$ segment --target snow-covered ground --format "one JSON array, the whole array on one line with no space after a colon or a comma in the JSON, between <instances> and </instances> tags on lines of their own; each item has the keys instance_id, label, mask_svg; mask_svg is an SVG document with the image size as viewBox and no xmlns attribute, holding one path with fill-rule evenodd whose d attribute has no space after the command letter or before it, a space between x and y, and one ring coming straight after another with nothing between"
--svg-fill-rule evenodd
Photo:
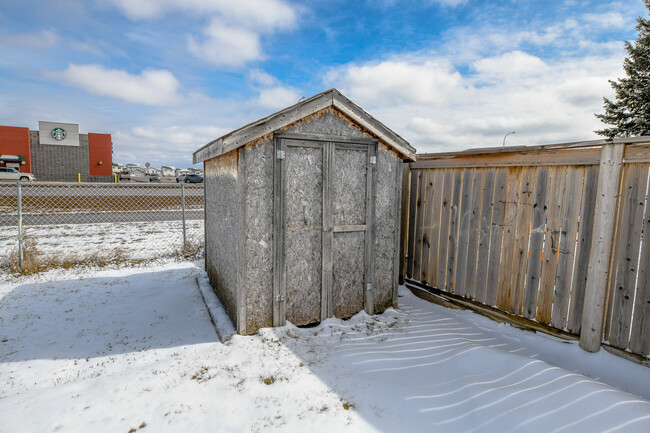
<instances>
[{"instance_id":1,"label":"snow-covered ground","mask_svg":"<svg viewBox=\"0 0 650 433\"><path fill-rule=\"evenodd\" d=\"M136 260L148 260L163 256L173 256L175 252L181 251L183 243L182 221L149 221L147 222L125 222L29 226L25 228L25 236L33 240L38 252L45 255L67 255L73 258L81 258L100 253L108 255L117 250L127 259ZM10 252L17 250L18 241L17 226L0 226L0 267L7 266L10 260ZM203 238L203 220L187 220L186 225L187 240L194 243Z\"/></svg>"},{"instance_id":2,"label":"snow-covered ground","mask_svg":"<svg viewBox=\"0 0 650 433\"><path fill-rule=\"evenodd\" d=\"M399 309L370 317L362 313L349 320L330 319L316 327L264 329L254 336L236 336L221 344L211 322L196 281L205 278L200 264L171 262L123 269L92 271L79 269L61 270L0 282L0 432L250 432L263 431L303 432L558 431L650 431L650 370L602 351L595 355L581 351L576 344L511 328L466 311L451 310L420 300L402 287Z\"/></svg>"}]
</instances>

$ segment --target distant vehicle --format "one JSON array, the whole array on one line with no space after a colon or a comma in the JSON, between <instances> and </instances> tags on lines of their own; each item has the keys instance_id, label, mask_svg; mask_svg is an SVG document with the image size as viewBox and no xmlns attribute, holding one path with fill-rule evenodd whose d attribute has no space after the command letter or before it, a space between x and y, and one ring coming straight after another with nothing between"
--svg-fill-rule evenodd
<instances>
[{"instance_id":1,"label":"distant vehicle","mask_svg":"<svg viewBox=\"0 0 650 433\"><path fill-rule=\"evenodd\" d=\"M149 178L149 182L160 182L160 175L157 173L147 173L147 177Z\"/></svg>"},{"instance_id":2,"label":"distant vehicle","mask_svg":"<svg viewBox=\"0 0 650 433\"><path fill-rule=\"evenodd\" d=\"M121 170L119 174L119 180L129 180L131 179L131 175L129 171L125 170Z\"/></svg>"},{"instance_id":3,"label":"distant vehicle","mask_svg":"<svg viewBox=\"0 0 650 433\"><path fill-rule=\"evenodd\" d=\"M0 180L26 181L36 180L34 174L21 172L14 168L0 168Z\"/></svg>"},{"instance_id":4,"label":"distant vehicle","mask_svg":"<svg viewBox=\"0 0 650 433\"><path fill-rule=\"evenodd\" d=\"M176 179L177 183L181 182L188 183L201 183L203 182L203 178L202 176L197 174L187 173L188 174L183 174L179 175Z\"/></svg>"}]
</instances>

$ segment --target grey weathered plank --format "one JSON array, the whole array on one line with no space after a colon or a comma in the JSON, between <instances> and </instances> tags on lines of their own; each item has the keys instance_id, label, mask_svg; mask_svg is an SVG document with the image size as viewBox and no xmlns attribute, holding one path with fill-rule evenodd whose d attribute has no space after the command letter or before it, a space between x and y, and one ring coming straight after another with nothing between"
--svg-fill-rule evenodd
<instances>
[{"instance_id":1,"label":"grey weathered plank","mask_svg":"<svg viewBox=\"0 0 650 433\"><path fill-rule=\"evenodd\" d=\"M466 266L464 274L465 278L462 284L465 289L464 294L466 298L474 299L475 294L477 258L480 223L480 204L483 190L482 185L484 169L473 169L470 206L470 217L468 231L469 231Z\"/></svg>"},{"instance_id":2,"label":"grey weathered plank","mask_svg":"<svg viewBox=\"0 0 650 433\"><path fill-rule=\"evenodd\" d=\"M333 269L333 230L334 222L332 210L333 204L330 187L332 182L331 175L333 165L332 161L334 149L333 143L329 142L323 146L323 208L322 256L321 321L333 316L333 308L332 293L333 283L332 279Z\"/></svg>"},{"instance_id":3,"label":"grey weathered plank","mask_svg":"<svg viewBox=\"0 0 650 433\"><path fill-rule=\"evenodd\" d=\"M400 269L402 261L402 256L400 248L401 242L402 226L400 216L402 213L402 206L403 196L402 189L403 181L402 183L404 166L400 159L397 164L396 175L397 198L395 200L395 227L394 229L395 241L393 253L393 272L392 295L392 304L393 308L398 308L398 287L400 275Z\"/></svg>"},{"instance_id":4,"label":"grey weathered plank","mask_svg":"<svg viewBox=\"0 0 650 433\"><path fill-rule=\"evenodd\" d=\"M536 319L539 323L550 324L553 304L554 300L554 291L560 242L560 238L562 219L562 213L566 180L567 166L556 166L549 169L550 175L549 192L547 196L546 229L541 272L538 300L536 314Z\"/></svg>"},{"instance_id":5,"label":"grey weathered plank","mask_svg":"<svg viewBox=\"0 0 650 433\"><path fill-rule=\"evenodd\" d=\"M245 147L239 148L238 159L237 188L239 223L238 234L238 252L237 297L237 329L240 334L246 335L246 296L247 292L246 275L246 233L245 222L247 221L246 212L247 189L246 166L246 156Z\"/></svg>"},{"instance_id":6,"label":"grey weathered plank","mask_svg":"<svg viewBox=\"0 0 650 433\"><path fill-rule=\"evenodd\" d=\"M447 249L449 241L449 236L451 212L451 205L454 182L453 170L444 170L443 192L441 200L440 215L440 230L437 259L437 270L436 287L442 290L446 290L445 285L447 258Z\"/></svg>"},{"instance_id":7,"label":"grey weathered plank","mask_svg":"<svg viewBox=\"0 0 650 433\"><path fill-rule=\"evenodd\" d=\"M410 177L411 171L409 165L405 163L400 163L402 179L401 178L400 211L400 232L399 255L399 284L404 284L404 279L406 275L408 252L409 214L410 202L409 204L410 194Z\"/></svg>"},{"instance_id":8,"label":"grey weathered plank","mask_svg":"<svg viewBox=\"0 0 650 433\"><path fill-rule=\"evenodd\" d=\"M486 277L488 268L488 264L490 241L490 231L492 220L492 202L494 195L495 168L484 169L484 175L480 213L480 219L478 245L478 254L476 274L475 299L478 302L485 303L486 295Z\"/></svg>"},{"instance_id":9,"label":"grey weathered plank","mask_svg":"<svg viewBox=\"0 0 650 433\"><path fill-rule=\"evenodd\" d=\"M531 232L529 244L529 255L527 267L525 287L524 316L531 319L535 316L541 267L541 260L544 236L545 218L545 208L547 201L549 174L548 167L539 167L537 172L533 208L533 215Z\"/></svg>"},{"instance_id":10,"label":"grey weathered plank","mask_svg":"<svg viewBox=\"0 0 650 433\"><path fill-rule=\"evenodd\" d=\"M367 162L366 217L365 256L365 280L366 286L364 292L364 310L369 314L374 314L374 288L375 284L374 277L376 228L375 227L375 208L376 170L376 163L372 163L371 160L376 160L377 156L377 145L367 147Z\"/></svg>"},{"instance_id":11,"label":"grey weathered plank","mask_svg":"<svg viewBox=\"0 0 650 433\"><path fill-rule=\"evenodd\" d=\"M625 167L625 178L620 201L622 207L615 253L616 272L613 285L611 289L613 294L609 310L610 325L608 338L611 345L623 349L628 347L631 325L637 275L644 207L645 207L645 197L648 174L648 168L646 164L630 164Z\"/></svg>"},{"instance_id":12,"label":"grey weathered plank","mask_svg":"<svg viewBox=\"0 0 650 433\"><path fill-rule=\"evenodd\" d=\"M446 279L445 283L446 291L453 293L455 289L454 282L454 276L456 256L456 252L458 235L460 199L462 187L463 175L463 169L454 170L454 184L452 196L450 221L449 232L449 240L447 248L447 252Z\"/></svg>"},{"instance_id":13,"label":"grey weathered plank","mask_svg":"<svg viewBox=\"0 0 650 433\"><path fill-rule=\"evenodd\" d=\"M510 311L519 316L523 316L524 312L525 291L524 291L528 257L528 249L532 220L534 200L534 189L537 171L537 167L524 167L522 171L522 177L520 185L520 190L515 233L514 248L512 266L512 281L513 291L511 299Z\"/></svg>"},{"instance_id":14,"label":"grey weathered plank","mask_svg":"<svg viewBox=\"0 0 650 433\"><path fill-rule=\"evenodd\" d=\"M507 197L507 181L508 175L507 168L496 168L494 196L492 202L492 221L490 231L490 245L488 263L488 268L486 286L486 296L485 303L490 306L496 306L498 281L500 268L500 263L502 252L502 235Z\"/></svg>"},{"instance_id":15,"label":"grey weathered plank","mask_svg":"<svg viewBox=\"0 0 650 433\"><path fill-rule=\"evenodd\" d=\"M273 326L283 326L285 317L282 313L280 302L277 301L282 291L281 287L283 283L283 273L286 282L286 271L284 261L284 236L286 225L284 218L285 177L283 174L283 160L274 159L274 185L273 208L273 228L274 232L273 237L274 254L273 277ZM284 150L283 141L278 138L274 140L276 152Z\"/></svg>"},{"instance_id":16,"label":"grey weathered plank","mask_svg":"<svg viewBox=\"0 0 650 433\"><path fill-rule=\"evenodd\" d=\"M566 329L571 285L576 246L576 239L580 209L581 195L585 173L585 167L570 166L567 171L565 195L563 205L557 273L551 319L551 325L559 329Z\"/></svg>"},{"instance_id":17,"label":"grey weathered plank","mask_svg":"<svg viewBox=\"0 0 650 433\"><path fill-rule=\"evenodd\" d=\"M593 231L593 227L595 212L595 207L597 196L597 187L599 172L599 166L587 167L583 184L581 205L580 210L580 217L576 250L575 267L572 278L569 311L567 325L568 331L576 335L580 334L581 322L584 299Z\"/></svg>"},{"instance_id":18,"label":"grey weathered plank","mask_svg":"<svg viewBox=\"0 0 650 433\"><path fill-rule=\"evenodd\" d=\"M379 141L374 138L354 137L348 136L321 134L296 132L276 131L275 136L282 138L293 139L305 141L332 142L337 142L337 148L348 148L345 144L359 144L363 146L352 146L348 147L357 150L365 150L364 146L369 145L376 145ZM305 145L305 143L301 143L301 147Z\"/></svg>"},{"instance_id":19,"label":"grey weathered plank","mask_svg":"<svg viewBox=\"0 0 650 433\"><path fill-rule=\"evenodd\" d=\"M462 188L460 200L459 215L459 228L456 267L454 278L455 282L454 285L456 294L464 297L466 293L465 280L465 274L468 260L469 236L470 229L471 207L470 205L471 201L473 173L473 169L465 169L463 173Z\"/></svg>"},{"instance_id":20,"label":"grey weathered plank","mask_svg":"<svg viewBox=\"0 0 650 433\"><path fill-rule=\"evenodd\" d=\"M417 281L421 281L423 239L423 230L425 210L426 206L425 201L427 183L426 179L428 175L428 170L419 170L418 175L417 215L415 225L415 235L414 258L413 273L412 277Z\"/></svg>"},{"instance_id":21,"label":"grey weathered plank","mask_svg":"<svg viewBox=\"0 0 650 433\"><path fill-rule=\"evenodd\" d=\"M515 244L517 213L518 204L521 191L522 167L512 167L508 169L507 188L507 199L506 203L502 234L502 259L500 263L500 267L497 290L497 308L508 312L511 304L511 299L514 295L514 287L512 283L512 266L515 248Z\"/></svg>"},{"instance_id":22,"label":"grey weathered plank","mask_svg":"<svg viewBox=\"0 0 650 433\"><path fill-rule=\"evenodd\" d=\"M432 245L432 222L435 211L433 204L433 199L435 188L435 170L426 170L427 174L425 183L426 189L423 202L424 214L422 234L422 256L421 276L420 280L424 283L431 283L430 270L430 252Z\"/></svg>"},{"instance_id":23,"label":"grey weathered plank","mask_svg":"<svg viewBox=\"0 0 650 433\"><path fill-rule=\"evenodd\" d=\"M597 195L587 278L581 322L580 347L589 352L598 352L602 343L607 291L612 274L611 268L612 246L616 237L614 233L617 222L617 210L620 194L620 179L623 163L624 144L620 144L602 145L601 152L601 158L598 181L598 191Z\"/></svg>"},{"instance_id":24,"label":"grey weathered plank","mask_svg":"<svg viewBox=\"0 0 650 433\"><path fill-rule=\"evenodd\" d=\"M414 255L415 247L415 234L416 224L415 224L418 208L417 204L418 188L418 181L421 170L413 171L411 169L410 174L409 203L409 216L408 231L407 254L407 258L406 275L411 278L413 278Z\"/></svg>"}]
</instances>

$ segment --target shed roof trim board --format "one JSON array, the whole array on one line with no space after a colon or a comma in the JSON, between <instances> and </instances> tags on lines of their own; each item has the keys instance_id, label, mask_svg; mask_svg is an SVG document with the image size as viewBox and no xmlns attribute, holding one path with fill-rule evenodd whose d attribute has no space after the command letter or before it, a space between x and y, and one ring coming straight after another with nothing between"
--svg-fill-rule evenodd
<instances>
[{"instance_id":1,"label":"shed roof trim board","mask_svg":"<svg viewBox=\"0 0 650 433\"><path fill-rule=\"evenodd\" d=\"M334 107L365 128L382 141L394 149L406 159L415 160L415 149L405 140L384 125L346 97L336 89L331 89L244 126L210 142L193 153L193 163L199 163L226 153L293 123L329 107Z\"/></svg>"}]
</instances>

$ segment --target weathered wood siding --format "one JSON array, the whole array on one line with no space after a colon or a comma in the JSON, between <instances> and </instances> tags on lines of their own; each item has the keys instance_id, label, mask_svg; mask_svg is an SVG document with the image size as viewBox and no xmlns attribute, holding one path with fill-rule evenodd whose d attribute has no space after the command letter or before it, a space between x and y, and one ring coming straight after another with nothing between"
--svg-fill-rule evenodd
<instances>
[{"instance_id":1,"label":"weathered wood siding","mask_svg":"<svg viewBox=\"0 0 650 433\"><path fill-rule=\"evenodd\" d=\"M403 249L406 254L405 277L439 289L569 333L579 335L592 239L599 167L600 146L580 147L567 146L544 150L495 151L418 156L418 161L410 164L410 180L406 176L408 217ZM643 242L643 230L649 220L646 197L649 177L650 147L646 144L628 144L625 149L617 211L607 222L616 225L608 283L607 310L603 341L608 344L646 357L650 356L650 241Z\"/></svg>"}]
</instances>

